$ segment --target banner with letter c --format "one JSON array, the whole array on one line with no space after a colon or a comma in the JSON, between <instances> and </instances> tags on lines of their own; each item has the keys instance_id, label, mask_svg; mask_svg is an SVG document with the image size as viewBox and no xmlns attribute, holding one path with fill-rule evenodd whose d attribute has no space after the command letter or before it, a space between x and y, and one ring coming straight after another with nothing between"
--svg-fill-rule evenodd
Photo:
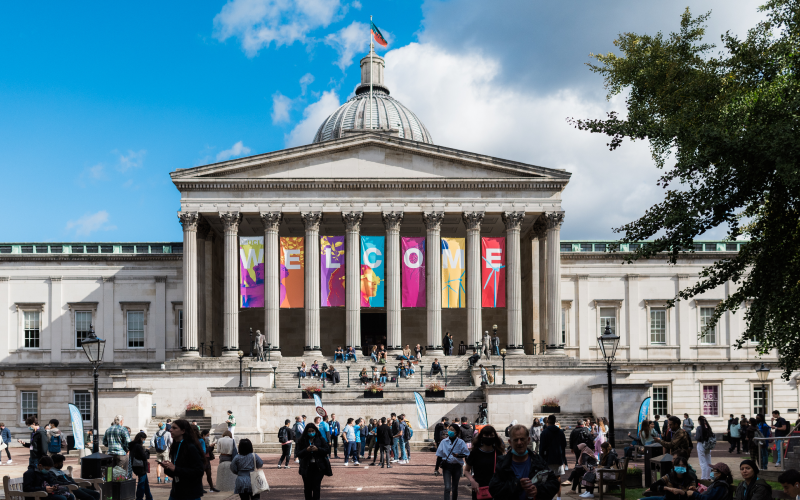
<instances>
[{"instance_id":1,"label":"banner with letter c","mask_svg":"<svg viewBox=\"0 0 800 500\"><path fill-rule=\"evenodd\" d=\"M361 307L384 307L384 269L385 236L360 236L361 244Z\"/></svg>"},{"instance_id":2,"label":"banner with letter c","mask_svg":"<svg viewBox=\"0 0 800 500\"><path fill-rule=\"evenodd\" d=\"M506 303L506 239L502 237L482 237L481 243L482 307L490 308L505 307Z\"/></svg>"},{"instance_id":3,"label":"banner with letter c","mask_svg":"<svg viewBox=\"0 0 800 500\"><path fill-rule=\"evenodd\" d=\"M280 254L280 267L279 271L280 289L280 308L304 308L304 237L281 237L279 250Z\"/></svg>"},{"instance_id":4,"label":"banner with letter c","mask_svg":"<svg viewBox=\"0 0 800 500\"><path fill-rule=\"evenodd\" d=\"M401 237L401 285L402 290L401 297L402 307L426 307L426 286L425 237Z\"/></svg>"}]
</instances>

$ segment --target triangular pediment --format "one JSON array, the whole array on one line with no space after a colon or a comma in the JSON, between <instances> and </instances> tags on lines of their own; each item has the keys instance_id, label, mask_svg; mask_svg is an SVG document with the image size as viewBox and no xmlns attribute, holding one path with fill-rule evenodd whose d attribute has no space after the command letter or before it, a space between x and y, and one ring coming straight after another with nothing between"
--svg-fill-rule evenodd
<instances>
[{"instance_id":1,"label":"triangular pediment","mask_svg":"<svg viewBox=\"0 0 800 500\"><path fill-rule=\"evenodd\" d=\"M376 133L364 133L350 137L187 169L180 169L171 174L174 181L186 181L208 179L266 180L297 179L419 179L424 180L447 179L519 179L568 181L571 174L562 170L551 169L408 140Z\"/></svg>"}]
</instances>

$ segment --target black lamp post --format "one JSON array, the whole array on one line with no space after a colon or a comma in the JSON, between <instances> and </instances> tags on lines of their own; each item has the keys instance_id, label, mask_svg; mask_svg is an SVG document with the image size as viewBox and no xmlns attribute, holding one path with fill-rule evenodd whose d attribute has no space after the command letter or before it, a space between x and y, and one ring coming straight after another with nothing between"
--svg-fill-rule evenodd
<instances>
[{"instance_id":1,"label":"black lamp post","mask_svg":"<svg viewBox=\"0 0 800 500\"><path fill-rule=\"evenodd\" d=\"M604 332L598 339L599 347L602 353L607 366L608 399L609 413L609 426L608 439L611 444L612 449L615 448L614 427L613 393L612 386L612 366L619 343L620 337L612 333L608 319L607 321Z\"/></svg>"},{"instance_id":2,"label":"black lamp post","mask_svg":"<svg viewBox=\"0 0 800 500\"><path fill-rule=\"evenodd\" d=\"M421 389L423 387L424 371L424 365L420 364L419 363L420 379L420 385Z\"/></svg>"},{"instance_id":3,"label":"black lamp post","mask_svg":"<svg viewBox=\"0 0 800 500\"><path fill-rule=\"evenodd\" d=\"M105 340L98 338L95 334L93 326L90 326L90 330L89 337L81 341L81 346L93 367L94 386L93 391L93 446L92 453L99 453L98 427L99 427L98 417L99 409L98 400L99 396L98 381L98 368L103 359L105 344Z\"/></svg>"},{"instance_id":4,"label":"black lamp post","mask_svg":"<svg viewBox=\"0 0 800 500\"><path fill-rule=\"evenodd\" d=\"M249 386L252 387L252 376L253 366L249 366Z\"/></svg>"},{"instance_id":5,"label":"black lamp post","mask_svg":"<svg viewBox=\"0 0 800 500\"><path fill-rule=\"evenodd\" d=\"M273 371L273 388L276 388L276 367L272 367Z\"/></svg>"},{"instance_id":6,"label":"black lamp post","mask_svg":"<svg viewBox=\"0 0 800 500\"><path fill-rule=\"evenodd\" d=\"M350 367L349 360L346 366L347 372L347 388L350 388Z\"/></svg>"},{"instance_id":7,"label":"black lamp post","mask_svg":"<svg viewBox=\"0 0 800 500\"><path fill-rule=\"evenodd\" d=\"M763 404L761 413L765 415L766 419L767 409L767 400L766 383L769 377L770 369L766 367L764 363L761 363L761 365L756 371L758 378L761 383L762 394L762 398Z\"/></svg>"},{"instance_id":8,"label":"black lamp post","mask_svg":"<svg viewBox=\"0 0 800 500\"><path fill-rule=\"evenodd\" d=\"M501 384L506 385L506 379L505 364L505 360L507 353L506 349L504 348L500 350L500 352L502 359L503 379Z\"/></svg>"},{"instance_id":9,"label":"black lamp post","mask_svg":"<svg viewBox=\"0 0 800 500\"><path fill-rule=\"evenodd\" d=\"M212 339L210 342L210 353L211 357L214 357L215 353L214 348L214 342Z\"/></svg>"},{"instance_id":10,"label":"black lamp post","mask_svg":"<svg viewBox=\"0 0 800 500\"><path fill-rule=\"evenodd\" d=\"M497 335L497 330L498 328L496 324L493 324L492 326L493 334L493 338L491 343L490 344L490 350L491 354L494 354L493 350L494 348L494 343L493 345L494 337L498 336Z\"/></svg>"},{"instance_id":11,"label":"black lamp post","mask_svg":"<svg viewBox=\"0 0 800 500\"><path fill-rule=\"evenodd\" d=\"M239 350L237 354L238 354L239 361L240 365L240 378L238 387L243 389L243 359L244 355L243 351Z\"/></svg>"},{"instance_id":12,"label":"black lamp post","mask_svg":"<svg viewBox=\"0 0 800 500\"><path fill-rule=\"evenodd\" d=\"M493 379L492 383L493 385L496 384L496 371L497 365L493 364L492 366L493 370Z\"/></svg>"},{"instance_id":13,"label":"black lamp post","mask_svg":"<svg viewBox=\"0 0 800 500\"><path fill-rule=\"evenodd\" d=\"M444 366L444 376L445 388L447 385L447 366Z\"/></svg>"},{"instance_id":14,"label":"black lamp post","mask_svg":"<svg viewBox=\"0 0 800 500\"><path fill-rule=\"evenodd\" d=\"M253 339L252 341L253 334L253 330L251 326L249 329L249 339L250 353L249 357L253 357Z\"/></svg>"},{"instance_id":15,"label":"black lamp post","mask_svg":"<svg viewBox=\"0 0 800 500\"><path fill-rule=\"evenodd\" d=\"M204 342L200 342L200 357L204 357Z\"/></svg>"}]
</instances>

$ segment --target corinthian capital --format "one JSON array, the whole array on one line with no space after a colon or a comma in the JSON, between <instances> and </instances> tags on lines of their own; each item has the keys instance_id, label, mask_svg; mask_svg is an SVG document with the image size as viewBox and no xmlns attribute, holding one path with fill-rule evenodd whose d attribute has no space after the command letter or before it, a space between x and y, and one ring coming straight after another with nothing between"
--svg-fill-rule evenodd
<instances>
[{"instance_id":1,"label":"corinthian capital","mask_svg":"<svg viewBox=\"0 0 800 500\"><path fill-rule=\"evenodd\" d=\"M463 212L462 215L462 219L467 230L476 229L480 229L481 224L483 220L485 213L483 212Z\"/></svg>"},{"instance_id":2,"label":"corinthian capital","mask_svg":"<svg viewBox=\"0 0 800 500\"><path fill-rule=\"evenodd\" d=\"M198 224L199 220L199 214L196 212L179 212L178 215L179 221L182 226L184 231L197 231Z\"/></svg>"},{"instance_id":3,"label":"corinthian capital","mask_svg":"<svg viewBox=\"0 0 800 500\"><path fill-rule=\"evenodd\" d=\"M360 230L360 226L363 216L363 212L342 212L342 218L346 228L346 230L350 231L354 230L356 231Z\"/></svg>"},{"instance_id":4,"label":"corinthian capital","mask_svg":"<svg viewBox=\"0 0 800 500\"><path fill-rule=\"evenodd\" d=\"M520 229L521 224L525 216L525 212L520 212L516 211L514 212L504 212L501 214L502 220L506 226L506 230Z\"/></svg>"},{"instance_id":5,"label":"corinthian capital","mask_svg":"<svg viewBox=\"0 0 800 500\"><path fill-rule=\"evenodd\" d=\"M545 216L541 216L536 219L533 225L531 232L531 236L538 239L542 239L546 237L547 225L545 221Z\"/></svg>"},{"instance_id":6,"label":"corinthian capital","mask_svg":"<svg viewBox=\"0 0 800 500\"><path fill-rule=\"evenodd\" d=\"M404 214L403 212L383 212L382 216L385 227L388 230L399 230Z\"/></svg>"},{"instance_id":7,"label":"corinthian capital","mask_svg":"<svg viewBox=\"0 0 800 500\"><path fill-rule=\"evenodd\" d=\"M239 212L226 212L220 214L220 218L223 224L225 232L232 233L238 232L239 224L241 220L241 216Z\"/></svg>"},{"instance_id":8,"label":"corinthian capital","mask_svg":"<svg viewBox=\"0 0 800 500\"><path fill-rule=\"evenodd\" d=\"M282 212L268 212L266 213L260 213L260 216L264 229L268 231L278 231L282 220Z\"/></svg>"},{"instance_id":9,"label":"corinthian capital","mask_svg":"<svg viewBox=\"0 0 800 500\"><path fill-rule=\"evenodd\" d=\"M321 222L323 217L322 212L304 212L300 215L306 230L319 230L319 226Z\"/></svg>"},{"instance_id":10,"label":"corinthian capital","mask_svg":"<svg viewBox=\"0 0 800 500\"><path fill-rule=\"evenodd\" d=\"M547 229L560 228L560 227L564 220L564 212L548 212L543 215L547 226Z\"/></svg>"},{"instance_id":11,"label":"corinthian capital","mask_svg":"<svg viewBox=\"0 0 800 500\"><path fill-rule=\"evenodd\" d=\"M427 229L440 229L441 224L444 218L444 212L424 212L422 216L425 225Z\"/></svg>"}]
</instances>

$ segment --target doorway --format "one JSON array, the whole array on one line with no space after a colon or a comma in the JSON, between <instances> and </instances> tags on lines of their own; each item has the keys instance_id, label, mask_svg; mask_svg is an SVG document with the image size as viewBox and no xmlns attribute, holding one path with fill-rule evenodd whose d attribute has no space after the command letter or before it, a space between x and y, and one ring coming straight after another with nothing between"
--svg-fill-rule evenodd
<instances>
[{"instance_id":1,"label":"doorway","mask_svg":"<svg viewBox=\"0 0 800 500\"><path fill-rule=\"evenodd\" d=\"M387 313L373 312L366 313L362 312L360 315L361 327L361 343L363 355L368 356L371 351L372 345L378 345L382 344L386 347L387 337Z\"/></svg>"}]
</instances>

